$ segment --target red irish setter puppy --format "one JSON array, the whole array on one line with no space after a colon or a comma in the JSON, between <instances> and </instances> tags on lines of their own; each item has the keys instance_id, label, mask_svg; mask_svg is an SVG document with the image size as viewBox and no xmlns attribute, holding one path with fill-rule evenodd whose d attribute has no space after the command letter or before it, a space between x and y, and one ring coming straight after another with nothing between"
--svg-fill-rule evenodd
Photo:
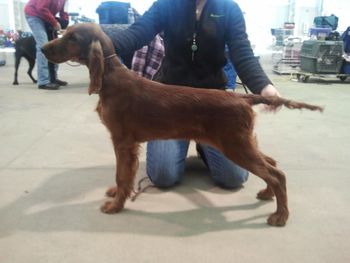
<instances>
[{"instance_id":1,"label":"red irish setter puppy","mask_svg":"<svg viewBox=\"0 0 350 263\"><path fill-rule=\"evenodd\" d=\"M321 107L292 101L277 97L263 97L259 95L230 93L224 91L212 89L202 89L161 84L138 76L123 66L116 55L112 42L96 24L78 24L68 28L62 38L51 41L43 47L43 52L49 60L55 63L60 63L70 60L77 61L87 66L90 74L89 94L95 93L99 95L97 111L103 123L110 132L117 160L116 185L107 191L107 195L114 198L102 205L101 210L106 213L115 213L120 211L124 206L126 200L132 192L134 180L138 167L138 153L140 143L157 139L180 139L193 140L216 147L235 163L266 181L267 187L258 193L258 198L263 200L270 199L276 195L277 209L268 219L269 224L275 226L284 226L289 216L287 201L286 179L284 173L277 169L275 161L261 153L256 144L253 133L254 123L254 113L251 105L263 103L275 107L283 105L292 109L305 109L322 111Z\"/></svg>"}]
</instances>

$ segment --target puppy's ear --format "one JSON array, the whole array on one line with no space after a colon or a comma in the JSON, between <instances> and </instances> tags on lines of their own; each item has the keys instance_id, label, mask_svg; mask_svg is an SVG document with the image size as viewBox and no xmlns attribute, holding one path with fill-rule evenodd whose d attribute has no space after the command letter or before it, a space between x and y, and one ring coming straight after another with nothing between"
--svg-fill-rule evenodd
<instances>
[{"instance_id":1,"label":"puppy's ear","mask_svg":"<svg viewBox=\"0 0 350 263\"><path fill-rule=\"evenodd\" d=\"M102 86L102 79L104 71L104 58L102 48L100 43L97 39L91 43L88 58L88 66L90 75L89 96L93 93L98 93Z\"/></svg>"}]
</instances>

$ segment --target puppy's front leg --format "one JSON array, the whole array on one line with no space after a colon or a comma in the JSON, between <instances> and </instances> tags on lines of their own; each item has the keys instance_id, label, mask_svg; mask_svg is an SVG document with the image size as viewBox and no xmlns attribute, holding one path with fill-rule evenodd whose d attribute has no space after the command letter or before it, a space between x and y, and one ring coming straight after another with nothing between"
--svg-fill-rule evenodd
<instances>
[{"instance_id":1,"label":"puppy's front leg","mask_svg":"<svg viewBox=\"0 0 350 263\"><path fill-rule=\"evenodd\" d=\"M138 144L129 145L117 146L116 145L115 150L117 162L116 181L117 185L107 190L106 194L114 199L110 201L105 202L105 204L101 206L101 211L105 213L116 213L123 209L126 200L130 195L133 189L134 181L135 176L138 168Z\"/></svg>"}]
</instances>

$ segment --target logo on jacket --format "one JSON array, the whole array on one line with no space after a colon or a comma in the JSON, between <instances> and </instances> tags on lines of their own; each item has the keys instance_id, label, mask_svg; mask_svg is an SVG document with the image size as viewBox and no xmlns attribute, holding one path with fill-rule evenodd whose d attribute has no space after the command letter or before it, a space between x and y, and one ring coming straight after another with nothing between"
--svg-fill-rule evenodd
<instances>
[{"instance_id":1,"label":"logo on jacket","mask_svg":"<svg viewBox=\"0 0 350 263\"><path fill-rule=\"evenodd\" d=\"M214 18L218 18L223 17L226 15L215 14L211 13L210 16L210 17Z\"/></svg>"}]
</instances>

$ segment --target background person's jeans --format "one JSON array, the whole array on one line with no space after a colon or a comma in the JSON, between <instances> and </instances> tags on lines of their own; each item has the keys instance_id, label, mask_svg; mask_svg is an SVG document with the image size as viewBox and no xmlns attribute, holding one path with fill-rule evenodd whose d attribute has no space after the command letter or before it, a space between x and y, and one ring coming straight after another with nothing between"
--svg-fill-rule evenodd
<instances>
[{"instance_id":1,"label":"background person's jeans","mask_svg":"<svg viewBox=\"0 0 350 263\"><path fill-rule=\"evenodd\" d=\"M48 61L44 55L41 51L41 47L48 42L48 38L46 30L44 21L41 19L36 17L30 16L26 16L26 19L30 28L31 28L34 38L36 42L36 52L37 72L38 84L39 86L48 84L50 82L50 78L48 65Z\"/></svg>"},{"instance_id":2,"label":"background person's jeans","mask_svg":"<svg viewBox=\"0 0 350 263\"><path fill-rule=\"evenodd\" d=\"M235 90L236 86L236 84L237 74L233 65L230 61L229 59L223 69L227 79L226 88L227 89Z\"/></svg>"},{"instance_id":3,"label":"background person's jeans","mask_svg":"<svg viewBox=\"0 0 350 263\"><path fill-rule=\"evenodd\" d=\"M185 170L185 159L186 159L189 146L189 141L181 140L157 140L148 142L147 147L147 159L146 163L147 167L147 174L152 182L159 187L169 187L180 182ZM248 178L248 172L229 160L219 151L209 146L201 144L198 144L199 149L198 149L208 168L211 176L215 183L222 187L230 189L240 187Z\"/></svg>"}]
</instances>

